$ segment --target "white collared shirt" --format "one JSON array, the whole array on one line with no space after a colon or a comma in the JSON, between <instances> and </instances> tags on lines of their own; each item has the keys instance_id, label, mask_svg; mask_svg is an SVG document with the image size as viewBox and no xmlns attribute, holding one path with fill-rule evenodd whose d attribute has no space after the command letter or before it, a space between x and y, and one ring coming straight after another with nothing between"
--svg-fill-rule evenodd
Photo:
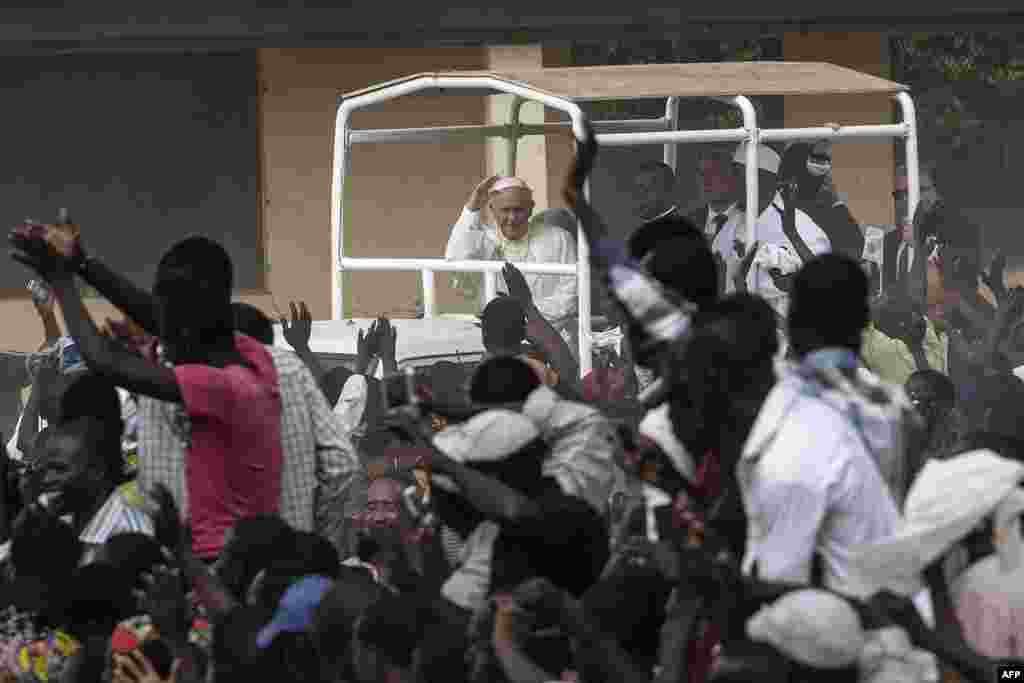
<instances>
[{"instance_id":1,"label":"white collared shirt","mask_svg":"<svg viewBox=\"0 0 1024 683\"><path fill-rule=\"evenodd\" d=\"M733 278L738 271L742 258L737 252L734 245L738 242L749 248L753 240L747 235L745 212L736 210L711 244L713 252L721 256L727 267L726 294L736 291ZM795 253L795 249L783 232L782 217L784 205L780 195L776 194L772 204L759 217L756 224L756 238L761 246L773 245L787 248ZM777 288L767 270L754 265L749 272L746 283L748 291L759 294L766 299L784 320L787 313L789 296ZM810 250L817 256L831 251L831 244L827 235L806 213L798 209L795 212L796 229Z\"/></svg>"},{"instance_id":2,"label":"white collared shirt","mask_svg":"<svg viewBox=\"0 0 1024 683\"><path fill-rule=\"evenodd\" d=\"M760 580L809 584L814 553L823 557L825 587L856 597L867 597L878 588L855 576L850 559L862 545L893 535L900 520L899 510L869 450L845 415L809 391L804 379L787 373L770 392L749 436L736 471L748 519L748 541L742 569L749 574L756 562Z\"/></svg>"}]
</instances>

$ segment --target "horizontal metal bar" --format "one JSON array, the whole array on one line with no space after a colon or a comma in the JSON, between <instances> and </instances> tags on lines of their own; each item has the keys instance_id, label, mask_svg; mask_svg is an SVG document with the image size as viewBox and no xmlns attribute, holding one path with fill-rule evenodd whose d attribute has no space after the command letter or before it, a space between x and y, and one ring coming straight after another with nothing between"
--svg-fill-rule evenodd
<instances>
[{"instance_id":1,"label":"horizontal metal bar","mask_svg":"<svg viewBox=\"0 0 1024 683\"><path fill-rule=\"evenodd\" d=\"M902 124L868 125L860 125L842 126L836 129L827 127L772 129L762 129L759 134L761 142L780 141L861 138L902 138L908 134L908 126Z\"/></svg>"},{"instance_id":2,"label":"horizontal metal bar","mask_svg":"<svg viewBox=\"0 0 1024 683\"><path fill-rule=\"evenodd\" d=\"M656 144L691 143L705 143L743 141L749 137L749 133L744 129L686 131L684 130L646 133L623 133L597 134L598 143L605 146L630 146Z\"/></svg>"},{"instance_id":3,"label":"horizontal metal bar","mask_svg":"<svg viewBox=\"0 0 1024 683\"><path fill-rule=\"evenodd\" d=\"M444 259L384 258L359 258L343 257L340 261L340 270L357 271L421 271L428 270L438 272L499 272L506 264L502 261L483 261L479 260L449 261ZM524 273L577 276L577 264L543 263L524 263L515 263L518 270Z\"/></svg>"},{"instance_id":4,"label":"horizontal metal bar","mask_svg":"<svg viewBox=\"0 0 1024 683\"><path fill-rule=\"evenodd\" d=\"M425 128L377 129L352 130L349 134L350 143L372 144L391 143L430 143L468 141L478 141L485 138L506 137L518 132L518 137L543 135L571 129L572 123L568 121L533 124L521 124L517 127L505 124L497 125L468 125ZM668 130L669 124L665 119L635 119L631 120L594 122L593 126L596 132L656 132Z\"/></svg>"}]
</instances>

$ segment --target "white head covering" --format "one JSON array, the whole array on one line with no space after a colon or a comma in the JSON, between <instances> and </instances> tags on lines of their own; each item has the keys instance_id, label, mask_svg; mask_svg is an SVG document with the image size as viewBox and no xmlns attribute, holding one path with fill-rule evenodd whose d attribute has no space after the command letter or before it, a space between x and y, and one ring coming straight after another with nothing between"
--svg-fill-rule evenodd
<instances>
[{"instance_id":1,"label":"white head covering","mask_svg":"<svg viewBox=\"0 0 1024 683\"><path fill-rule=\"evenodd\" d=\"M758 611L747 623L746 632L750 640L769 644L790 658L808 666L826 669L844 668L858 661L865 644L865 636L859 616L849 603L831 592L809 589L792 592Z\"/></svg>"},{"instance_id":2,"label":"white head covering","mask_svg":"<svg viewBox=\"0 0 1024 683\"><path fill-rule=\"evenodd\" d=\"M777 175L781 164L781 159L778 153L766 145L758 145L758 166L760 170ZM746 166L746 158L747 142L743 142L738 145L733 158L733 162Z\"/></svg>"},{"instance_id":3,"label":"white head covering","mask_svg":"<svg viewBox=\"0 0 1024 683\"><path fill-rule=\"evenodd\" d=\"M533 192L526 182L520 178L511 176L503 176L495 182L491 189L491 194L517 188Z\"/></svg>"},{"instance_id":4,"label":"white head covering","mask_svg":"<svg viewBox=\"0 0 1024 683\"><path fill-rule=\"evenodd\" d=\"M539 429L533 422L521 414L505 410L491 410L475 416L466 422L449 427L435 435L434 443L441 451L454 460L461 463L484 462L497 462L503 460L541 436Z\"/></svg>"},{"instance_id":5,"label":"white head covering","mask_svg":"<svg viewBox=\"0 0 1024 683\"><path fill-rule=\"evenodd\" d=\"M910 489L905 504L903 525L892 537L865 546L852 559L853 566L862 577L873 585L886 588L909 596L924 588L919 573L967 535L1017 489L1024 477L1024 465L986 450L978 450L941 461L932 460L925 465Z\"/></svg>"}]
</instances>

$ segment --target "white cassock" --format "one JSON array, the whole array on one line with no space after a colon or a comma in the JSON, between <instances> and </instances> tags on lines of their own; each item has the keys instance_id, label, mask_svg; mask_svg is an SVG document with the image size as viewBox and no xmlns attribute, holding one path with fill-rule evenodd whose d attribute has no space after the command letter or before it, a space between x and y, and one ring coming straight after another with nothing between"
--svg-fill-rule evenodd
<instances>
[{"instance_id":1,"label":"white cassock","mask_svg":"<svg viewBox=\"0 0 1024 683\"><path fill-rule=\"evenodd\" d=\"M506 239L495 226L484 223L479 212L464 208L453 228L445 252L446 260L497 260L519 263L525 262L575 264L577 259L576 246L573 236L566 229L535 220L531 221L528 235L521 240L514 241ZM575 277L554 275L523 273L538 309L545 318L554 324L560 323L577 313L577 282ZM498 291L507 291L503 278L499 275L497 282Z\"/></svg>"}]
</instances>

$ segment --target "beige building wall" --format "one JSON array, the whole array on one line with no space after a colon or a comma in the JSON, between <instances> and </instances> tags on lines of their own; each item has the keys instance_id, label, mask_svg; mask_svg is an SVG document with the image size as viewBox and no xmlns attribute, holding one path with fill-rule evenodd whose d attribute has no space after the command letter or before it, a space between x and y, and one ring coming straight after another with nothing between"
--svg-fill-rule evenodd
<instances>
[{"instance_id":1,"label":"beige building wall","mask_svg":"<svg viewBox=\"0 0 1024 683\"><path fill-rule=\"evenodd\" d=\"M860 224L891 224L895 218L892 195L894 166L894 147L892 139L875 142L857 142L837 143L833 150L834 180L839 191L846 195L851 211ZM789 33L784 38L784 56L787 61L823 61L884 77L888 76L887 38L881 33L820 33ZM785 126L790 127L820 126L827 123L852 124L881 124L893 122L893 102L887 97L865 96L785 97Z\"/></svg>"},{"instance_id":2,"label":"beige building wall","mask_svg":"<svg viewBox=\"0 0 1024 683\"><path fill-rule=\"evenodd\" d=\"M435 70L567 65L568 53L564 48L518 47L426 49L263 49L259 53L262 198L262 228L269 264L268 291L240 293L238 298L254 304L273 317L295 299L307 302L315 319L330 318L330 194L333 127L339 94L412 73ZM503 142L473 144L361 145L354 147L346 241L353 256L441 257L451 225L474 185L491 170L503 171ZM887 144L852 143L835 146L836 181L861 223L886 223L892 221L892 146ZM411 127L506 122L508 99L451 95L411 96L356 114L355 127ZM870 33L818 34L785 36L786 58L823 60L883 75L886 69L884 36ZM519 145L519 171L536 189L539 208L562 206L560 187L574 150L570 133L526 139ZM411 315L420 290L416 273L355 273L348 277L352 316ZM786 103L786 125L816 125L827 122L879 123L891 121L891 106L886 98L789 98ZM28 297L0 300L0 314L7 324L0 350L26 351L38 347L43 332ZM461 297L447 286L448 277L437 277L441 310L464 307ZM529 104L523 111L524 121L556 120L557 114ZM93 300L88 304L98 322L116 313L105 301Z\"/></svg>"}]
</instances>

